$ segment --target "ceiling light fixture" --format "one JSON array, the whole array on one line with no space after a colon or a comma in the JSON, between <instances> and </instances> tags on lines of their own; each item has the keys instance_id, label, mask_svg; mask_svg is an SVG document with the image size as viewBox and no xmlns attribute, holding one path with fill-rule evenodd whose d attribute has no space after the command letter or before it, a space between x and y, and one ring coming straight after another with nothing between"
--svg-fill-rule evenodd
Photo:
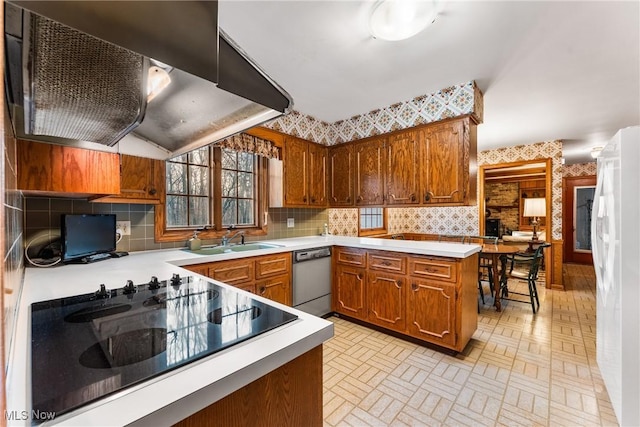
<instances>
[{"instance_id":1,"label":"ceiling light fixture","mask_svg":"<svg viewBox=\"0 0 640 427\"><path fill-rule=\"evenodd\" d=\"M380 0L374 4L369 21L370 31L374 38L392 41L404 40L417 34L434 22L439 12L440 0Z\"/></svg>"},{"instance_id":2,"label":"ceiling light fixture","mask_svg":"<svg viewBox=\"0 0 640 427\"><path fill-rule=\"evenodd\" d=\"M147 83L147 102L149 102L154 98L162 91L171 83L171 79L168 72L164 69L160 67L156 66L149 67Z\"/></svg>"},{"instance_id":3,"label":"ceiling light fixture","mask_svg":"<svg viewBox=\"0 0 640 427\"><path fill-rule=\"evenodd\" d=\"M597 147L592 148L590 153L592 158L596 159L599 155L603 148L604 147L599 146Z\"/></svg>"}]
</instances>

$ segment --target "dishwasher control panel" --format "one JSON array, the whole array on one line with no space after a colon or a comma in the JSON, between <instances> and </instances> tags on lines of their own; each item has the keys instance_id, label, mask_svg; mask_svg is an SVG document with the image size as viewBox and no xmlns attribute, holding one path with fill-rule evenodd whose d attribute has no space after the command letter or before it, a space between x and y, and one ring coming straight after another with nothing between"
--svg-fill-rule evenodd
<instances>
[{"instance_id":1,"label":"dishwasher control panel","mask_svg":"<svg viewBox=\"0 0 640 427\"><path fill-rule=\"evenodd\" d=\"M331 256L331 247L323 247L321 248L315 248L307 250L301 251L294 251L294 262L302 262Z\"/></svg>"}]
</instances>

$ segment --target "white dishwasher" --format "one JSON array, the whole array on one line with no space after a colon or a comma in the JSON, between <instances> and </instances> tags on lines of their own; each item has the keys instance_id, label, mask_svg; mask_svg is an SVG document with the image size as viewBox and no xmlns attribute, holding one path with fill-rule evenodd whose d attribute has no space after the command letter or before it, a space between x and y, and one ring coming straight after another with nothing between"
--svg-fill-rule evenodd
<instances>
[{"instance_id":1,"label":"white dishwasher","mask_svg":"<svg viewBox=\"0 0 640 427\"><path fill-rule=\"evenodd\" d=\"M318 316L322 316L331 312L331 247L322 247L299 251L293 251L293 306L297 309Z\"/></svg>"}]
</instances>

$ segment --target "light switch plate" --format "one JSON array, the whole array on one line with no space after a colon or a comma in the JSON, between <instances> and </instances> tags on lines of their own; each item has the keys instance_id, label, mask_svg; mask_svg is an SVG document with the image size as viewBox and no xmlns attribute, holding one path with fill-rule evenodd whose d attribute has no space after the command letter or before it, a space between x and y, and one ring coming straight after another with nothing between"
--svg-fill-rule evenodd
<instances>
[{"instance_id":1,"label":"light switch plate","mask_svg":"<svg viewBox=\"0 0 640 427\"><path fill-rule=\"evenodd\" d=\"M126 235L130 235L131 233L131 229L130 221L117 221L116 224L116 230L119 230L121 235L125 236Z\"/></svg>"},{"instance_id":2,"label":"light switch plate","mask_svg":"<svg viewBox=\"0 0 640 427\"><path fill-rule=\"evenodd\" d=\"M295 224L294 218L287 218L287 226L288 228L292 228L296 225Z\"/></svg>"}]
</instances>

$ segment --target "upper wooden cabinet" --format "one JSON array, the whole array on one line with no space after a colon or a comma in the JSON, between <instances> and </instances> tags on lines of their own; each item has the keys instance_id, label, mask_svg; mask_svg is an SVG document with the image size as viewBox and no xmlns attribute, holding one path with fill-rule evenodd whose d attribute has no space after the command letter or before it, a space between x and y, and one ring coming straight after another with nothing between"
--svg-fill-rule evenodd
<instances>
[{"instance_id":1,"label":"upper wooden cabinet","mask_svg":"<svg viewBox=\"0 0 640 427\"><path fill-rule=\"evenodd\" d=\"M357 206L380 205L384 204L384 171L383 166L385 162L385 138L379 138L361 142L354 145L355 167L355 203Z\"/></svg>"},{"instance_id":2,"label":"upper wooden cabinet","mask_svg":"<svg viewBox=\"0 0 640 427\"><path fill-rule=\"evenodd\" d=\"M385 177L386 189L385 200L387 205L398 205L420 204L419 187L419 176L418 172L420 168L419 157L420 149L424 142L424 130L414 130L391 134L388 138L386 149L386 164Z\"/></svg>"},{"instance_id":3,"label":"upper wooden cabinet","mask_svg":"<svg viewBox=\"0 0 640 427\"><path fill-rule=\"evenodd\" d=\"M329 204L334 207L345 206L353 206L354 202L354 188L353 184L354 162L354 153L352 144L342 144L328 147L329 192Z\"/></svg>"},{"instance_id":4,"label":"upper wooden cabinet","mask_svg":"<svg viewBox=\"0 0 640 427\"><path fill-rule=\"evenodd\" d=\"M477 151L476 126L469 116L420 126L329 148L329 205L334 206L354 206L461 205L472 205L476 203L476 155Z\"/></svg>"},{"instance_id":5,"label":"upper wooden cabinet","mask_svg":"<svg viewBox=\"0 0 640 427\"><path fill-rule=\"evenodd\" d=\"M477 150L476 135L476 126L467 118L452 120L424 127L425 139L420 155L421 173L422 203L429 205L471 205L476 203L476 154Z\"/></svg>"},{"instance_id":6,"label":"upper wooden cabinet","mask_svg":"<svg viewBox=\"0 0 640 427\"><path fill-rule=\"evenodd\" d=\"M164 202L165 174L165 162L160 160L140 157L122 154L120 157L120 194L93 200L95 202L159 204Z\"/></svg>"},{"instance_id":7,"label":"upper wooden cabinet","mask_svg":"<svg viewBox=\"0 0 640 427\"><path fill-rule=\"evenodd\" d=\"M296 137L286 136L284 140L283 163L284 205L292 207L304 207L311 206L324 207L327 203L327 148Z\"/></svg>"},{"instance_id":8,"label":"upper wooden cabinet","mask_svg":"<svg viewBox=\"0 0 640 427\"><path fill-rule=\"evenodd\" d=\"M119 167L119 154L23 140L18 140L17 147L18 188L27 194L72 197L89 197L100 195L118 194L120 190Z\"/></svg>"}]
</instances>

